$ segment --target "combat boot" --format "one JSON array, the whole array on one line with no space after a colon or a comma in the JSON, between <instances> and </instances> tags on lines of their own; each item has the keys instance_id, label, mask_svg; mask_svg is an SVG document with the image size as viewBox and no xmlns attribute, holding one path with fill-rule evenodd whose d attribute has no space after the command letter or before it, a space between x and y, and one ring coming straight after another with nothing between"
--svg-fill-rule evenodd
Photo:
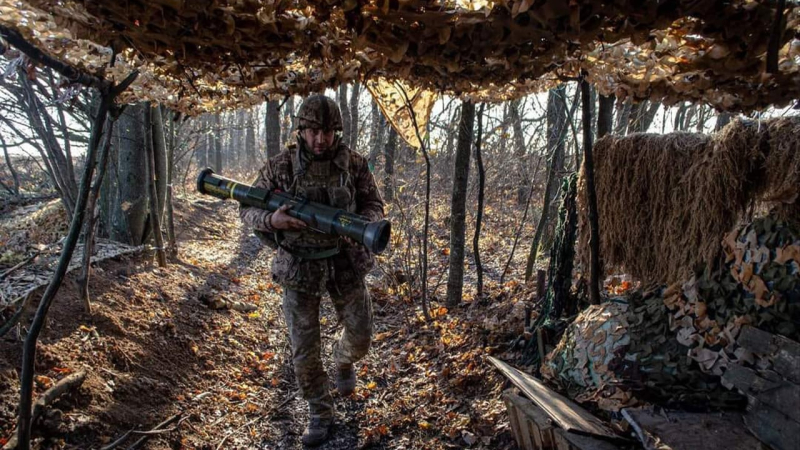
<instances>
[{"instance_id":1,"label":"combat boot","mask_svg":"<svg viewBox=\"0 0 800 450\"><path fill-rule=\"evenodd\" d=\"M356 374L352 364L347 364L343 365L338 365L335 378L337 389L342 396L348 396L354 392L356 384Z\"/></svg>"},{"instance_id":2,"label":"combat boot","mask_svg":"<svg viewBox=\"0 0 800 450\"><path fill-rule=\"evenodd\" d=\"M330 433L333 422L333 418L325 418L317 416L311 416L308 424L301 438L302 443L306 446L315 447L325 443L330 437Z\"/></svg>"}]
</instances>

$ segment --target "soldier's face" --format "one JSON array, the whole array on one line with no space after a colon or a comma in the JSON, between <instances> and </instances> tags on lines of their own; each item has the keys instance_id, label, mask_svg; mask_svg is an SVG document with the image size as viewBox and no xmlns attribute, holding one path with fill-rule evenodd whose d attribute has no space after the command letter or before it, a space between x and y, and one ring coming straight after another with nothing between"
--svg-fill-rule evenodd
<instances>
[{"instance_id":1,"label":"soldier's face","mask_svg":"<svg viewBox=\"0 0 800 450\"><path fill-rule=\"evenodd\" d=\"M321 155L330 149L333 144L335 134L335 130L325 130L317 128L304 128L301 133L309 148L315 155Z\"/></svg>"}]
</instances>

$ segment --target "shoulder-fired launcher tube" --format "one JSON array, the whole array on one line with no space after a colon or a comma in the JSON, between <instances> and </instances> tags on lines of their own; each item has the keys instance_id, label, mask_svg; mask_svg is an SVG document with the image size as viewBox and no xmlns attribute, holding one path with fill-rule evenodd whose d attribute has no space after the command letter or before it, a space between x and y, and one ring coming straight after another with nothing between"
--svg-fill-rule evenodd
<instances>
[{"instance_id":1,"label":"shoulder-fired launcher tube","mask_svg":"<svg viewBox=\"0 0 800 450\"><path fill-rule=\"evenodd\" d=\"M274 211L286 204L291 206L287 213L291 216L301 220L314 229L323 233L348 237L364 245L375 254L381 253L389 243L392 225L386 220L370 222L363 216L277 191L272 192L214 174L213 169L207 168L200 172L197 179L197 190L201 193L223 199L233 199L242 204L267 210Z\"/></svg>"}]
</instances>

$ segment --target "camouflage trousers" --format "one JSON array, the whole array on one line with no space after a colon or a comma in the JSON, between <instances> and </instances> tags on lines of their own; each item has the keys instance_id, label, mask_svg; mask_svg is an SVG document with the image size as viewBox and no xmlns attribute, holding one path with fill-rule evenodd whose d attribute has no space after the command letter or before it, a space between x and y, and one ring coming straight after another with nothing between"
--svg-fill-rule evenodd
<instances>
[{"instance_id":1,"label":"camouflage trousers","mask_svg":"<svg viewBox=\"0 0 800 450\"><path fill-rule=\"evenodd\" d=\"M291 343L293 364L296 378L302 397L308 402L311 415L325 418L332 417L334 413L333 403L328 384L328 379L321 360L320 312L321 296L285 288L283 307ZM333 347L334 362L338 365L353 364L365 356L370 348L373 321L371 301L363 282L346 290L328 289L339 323L344 329Z\"/></svg>"}]
</instances>

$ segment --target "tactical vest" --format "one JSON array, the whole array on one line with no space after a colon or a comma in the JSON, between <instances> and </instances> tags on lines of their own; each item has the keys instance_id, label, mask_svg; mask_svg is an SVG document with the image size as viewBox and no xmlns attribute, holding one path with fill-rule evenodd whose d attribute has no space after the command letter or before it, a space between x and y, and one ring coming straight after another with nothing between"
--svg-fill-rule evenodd
<instances>
[{"instance_id":1,"label":"tactical vest","mask_svg":"<svg viewBox=\"0 0 800 450\"><path fill-rule=\"evenodd\" d=\"M291 186L290 193L296 196L323 203L352 212L356 211L355 192L355 187L351 179L349 171L349 156L345 148L339 147L334 158L327 160L313 160L306 157L299 148L292 156L293 181ZM284 231L280 240L280 245L293 255L305 259L322 259L339 253L340 237L322 233L309 229L301 231Z\"/></svg>"}]
</instances>

